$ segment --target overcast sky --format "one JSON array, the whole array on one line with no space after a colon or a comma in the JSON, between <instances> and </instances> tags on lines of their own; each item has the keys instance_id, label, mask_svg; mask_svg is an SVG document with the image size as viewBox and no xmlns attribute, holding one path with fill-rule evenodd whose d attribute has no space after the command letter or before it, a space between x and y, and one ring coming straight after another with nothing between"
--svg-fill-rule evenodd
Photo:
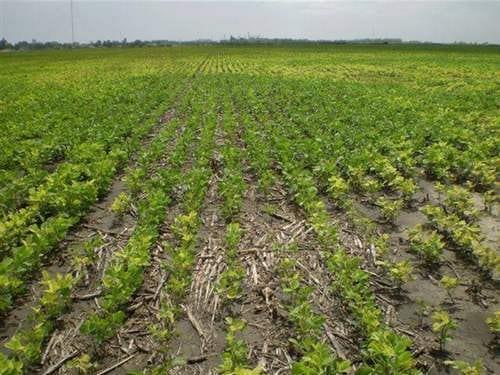
<instances>
[{"instance_id":1,"label":"overcast sky","mask_svg":"<svg viewBox=\"0 0 500 375\"><path fill-rule=\"evenodd\" d=\"M188 40L203 38L220 39L232 35L236 36L257 35L267 37L284 37L318 39L345 39L385 37L441 42L459 41L500 43L500 1L469 1L465 2L445 1L301 1L276 2L210 1L108 1L74 0L75 40L81 42L110 39L155 39ZM71 23L70 0L46 1L0 0L0 36L12 42L35 39L42 41L56 40L61 41L71 41Z\"/></svg>"}]
</instances>

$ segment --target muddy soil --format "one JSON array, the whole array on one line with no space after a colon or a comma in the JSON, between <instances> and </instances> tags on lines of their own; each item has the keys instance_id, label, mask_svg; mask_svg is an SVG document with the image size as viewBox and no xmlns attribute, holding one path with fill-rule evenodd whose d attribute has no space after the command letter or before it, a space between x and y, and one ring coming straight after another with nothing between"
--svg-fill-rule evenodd
<instances>
[{"instance_id":1,"label":"muddy soil","mask_svg":"<svg viewBox=\"0 0 500 375\"><path fill-rule=\"evenodd\" d=\"M384 310L393 305L394 311L390 320L394 327L414 340L419 363L428 370L429 374L450 374L449 367L444 365L444 360L461 360L473 362L480 358L489 374L500 373L500 364L495 347L495 338L484 321L500 308L498 289L499 284L486 276L473 260L449 247L445 248L440 265L431 269L426 266L409 250L408 233L415 225L428 223L426 217L418 209L427 203L438 204L442 202L442 198L435 188L433 182L422 179L417 182L420 188L413 198L412 206L402 211L393 225L383 224L381 216L375 207L357 199L357 208L369 219L377 224L378 232L389 234L391 247L390 258L395 261L408 261L414 266L413 279L405 284L400 291L384 287L390 280L382 274L380 269L373 268L374 280L382 280L382 286L377 286L377 295ZM445 352L441 352L435 335L432 331L431 313L439 309L446 310L458 324L457 329L451 333L452 339L447 343ZM498 238L499 220L496 207L490 212L485 212L481 197L475 193L476 209L483 210L478 221L486 245L498 248ZM460 284L450 297L439 281L445 275L459 278Z\"/></svg>"}]
</instances>

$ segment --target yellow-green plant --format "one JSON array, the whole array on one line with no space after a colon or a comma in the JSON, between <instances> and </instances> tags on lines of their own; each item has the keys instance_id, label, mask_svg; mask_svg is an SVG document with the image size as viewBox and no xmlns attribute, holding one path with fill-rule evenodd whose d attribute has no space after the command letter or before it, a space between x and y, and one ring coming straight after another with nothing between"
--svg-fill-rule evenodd
<instances>
[{"instance_id":1,"label":"yellow-green plant","mask_svg":"<svg viewBox=\"0 0 500 375\"><path fill-rule=\"evenodd\" d=\"M444 363L449 366L459 371L463 375L481 375L485 374L485 368L480 359L471 364L467 362L458 360L452 361L445 361Z\"/></svg>"},{"instance_id":2,"label":"yellow-green plant","mask_svg":"<svg viewBox=\"0 0 500 375\"><path fill-rule=\"evenodd\" d=\"M409 233L410 250L415 253L424 260L427 265L433 265L439 261L445 246L441 236L435 231L428 231L424 230L422 225L419 224L413 229Z\"/></svg>"},{"instance_id":3,"label":"yellow-green plant","mask_svg":"<svg viewBox=\"0 0 500 375\"><path fill-rule=\"evenodd\" d=\"M110 208L112 212L113 212L119 216L123 216L125 214L130 210L132 202L131 196L124 192L121 192L114 200Z\"/></svg>"},{"instance_id":4,"label":"yellow-green plant","mask_svg":"<svg viewBox=\"0 0 500 375\"><path fill-rule=\"evenodd\" d=\"M456 329L457 324L450 316L446 311L442 310L438 310L433 313L431 318L433 323L432 326L432 330L437 336L441 351L445 351L445 343L451 340L450 331Z\"/></svg>"},{"instance_id":5,"label":"yellow-green plant","mask_svg":"<svg viewBox=\"0 0 500 375\"><path fill-rule=\"evenodd\" d=\"M336 175L332 175L328 180L328 190L329 194L332 198L337 206L343 207L345 201L348 197L349 190L349 186L347 182L341 177Z\"/></svg>"},{"instance_id":6,"label":"yellow-green plant","mask_svg":"<svg viewBox=\"0 0 500 375\"><path fill-rule=\"evenodd\" d=\"M75 370L80 374L88 374L93 372L96 367L95 363L93 363L89 354L83 354L70 361L66 366L68 369Z\"/></svg>"},{"instance_id":7,"label":"yellow-green plant","mask_svg":"<svg viewBox=\"0 0 500 375\"><path fill-rule=\"evenodd\" d=\"M374 242L375 247L377 252L377 256L380 258L384 258L388 253L390 249L390 238L389 234L385 233L375 237Z\"/></svg>"},{"instance_id":8,"label":"yellow-green plant","mask_svg":"<svg viewBox=\"0 0 500 375\"><path fill-rule=\"evenodd\" d=\"M472 195L466 188L459 186L455 186L449 187L439 184L436 185L438 190L444 194L444 200L443 205L445 209L448 214L455 214L461 218L465 220L470 222L474 221L477 217L478 213L474 206L474 203Z\"/></svg>"},{"instance_id":9,"label":"yellow-green plant","mask_svg":"<svg viewBox=\"0 0 500 375\"><path fill-rule=\"evenodd\" d=\"M247 322L241 319L237 319L230 317L226 317L227 332L226 337L226 347L222 356L222 362L219 368L220 373L228 375L245 374L260 374L262 370L258 368L254 369L247 369L248 365L247 360L247 352L248 350L247 345L244 340L237 338L238 334L242 332L246 328Z\"/></svg>"},{"instance_id":10,"label":"yellow-green plant","mask_svg":"<svg viewBox=\"0 0 500 375\"><path fill-rule=\"evenodd\" d=\"M496 310L495 313L486 319L486 322L490 330L493 334L498 335L500 334L500 310Z\"/></svg>"},{"instance_id":11,"label":"yellow-green plant","mask_svg":"<svg viewBox=\"0 0 500 375\"><path fill-rule=\"evenodd\" d=\"M389 264L388 268L390 279L396 284L398 288L401 288L403 284L411 280L413 272L413 267L409 261L400 261L402 262L397 262Z\"/></svg>"},{"instance_id":12,"label":"yellow-green plant","mask_svg":"<svg viewBox=\"0 0 500 375\"><path fill-rule=\"evenodd\" d=\"M7 357L4 353L0 352L0 375L19 375L23 374L23 370L24 366L22 362L16 359L11 358Z\"/></svg>"},{"instance_id":13,"label":"yellow-green plant","mask_svg":"<svg viewBox=\"0 0 500 375\"><path fill-rule=\"evenodd\" d=\"M441 284L445 289L451 301L454 303L454 298L452 292L457 288L459 284L459 280L457 278L445 275L441 278L440 282Z\"/></svg>"},{"instance_id":14,"label":"yellow-green plant","mask_svg":"<svg viewBox=\"0 0 500 375\"><path fill-rule=\"evenodd\" d=\"M398 216L400 212L403 207L403 200L399 199L393 200L386 197L379 197L376 202L380 209L381 213L385 220L389 222L393 222Z\"/></svg>"},{"instance_id":15,"label":"yellow-green plant","mask_svg":"<svg viewBox=\"0 0 500 375\"><path fill-rule=\"evenodd\" d=\"M494 206L498 201L498 197L494 190L489 190L484 193L483 192L484 207L485 211L491 213Z\"/></svg>"}]
</instances>

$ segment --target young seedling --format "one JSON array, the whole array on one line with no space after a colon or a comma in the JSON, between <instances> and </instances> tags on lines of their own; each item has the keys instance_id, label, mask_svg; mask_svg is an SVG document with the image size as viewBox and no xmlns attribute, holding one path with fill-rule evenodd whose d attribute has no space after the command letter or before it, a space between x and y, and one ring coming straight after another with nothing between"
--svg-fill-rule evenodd
<instances>
[{"instance_id":1,"label":"young seedling","mask_svg":"<svg viewBox=\"0 0 500 375\"><path fill-rule=\"evenodd\" d=\"M96 366L91 360L91 358L88 354L84 354L70 361L66 366L68 369L72 369L76 370L78 374L87 374L91 373L95 370Z\"/></svg>"},{"instance_id":2,"label":"young seedling","mask_svg":"<svg viewBox=\"0 0 500 375\"><path fill-rule=\"evenodd\" d=\"M443 205L445 209L448 214L455 214L461 218L469 222L474 221L477 217L478 213L474 206L474 202L471 193L467 189L460 186L447 187L442 185L438 185L437 187L444 195L444 200Z\"/></svg>"},{"instance_id":3,"label":"young seedling","mask_svg":"<svg viewBox=\"0 0 500 375\"><path fill-rule=\"evenodd\" d=\"M97 258L97 254L96 253L97 249L103 245L103 240L101 236L95 236L90 239L86 241L82 244L74 247L72 249L73 254L71 260L73 267L76 272L76 279L88 278L88 268L93 264L94 264Z\"/></svg>"},{"instance_id":4,"label":"young seedling","mask_svg":"<svg viewBox=\"0 0 500 375\"><path fill-rule=\"evenodd\" d=\"M229 264L227 269L222 273L220 278L216 286L216 290L218 294L224 295L227 299L229 301L235 300L241 297L243 293L243 286L242 284L245 277L245 273L244 269L240 266L232 264Z\"/></svg>"},{"instance_id":5,"label":"young seedling","mask_svg":"<svg viewBox=\"0 0 500 375\"><path fill-rule=\"evenodd\" d=\"M6 355L4 353L0 352L0 367L1 371L0 373L3 375L12 375L23 374L24 372L23 370L24 366L22 362L14 358L10 358Z\"/></svg>"},{"instance_id":6,"label":"young seedling","mask_svg":"<svg viewBox=\"0 0 500 375\"><path fill-rule=\"evenodd\" d=\"M454 304L455 302L452 292L456 289L459 284L459 280L457 278L444 275L441 279L440 282L441 284L445 289L452 303Z\"/></svg>"},{"instance_id":7,"label":"young seedling","mask_svg":"<svg viewBox=\"0 0 500 375\"><path fill-rule=\"evenodd\" d=\"M418 325L421 329L422 328L424 324L424 319L429 316L429 315L431 311L431 306L424 301L419 299L416 302L418 306L416 311L418 318Z\"/></svg>"},{"instance_id":8,"label":"young seedling","mask_svg":"<svg viewBox=\"0 0 500 375\"><path fill-rule=\"evenodd\" d=\"M225 238L228 256L232 259L237 255L237 248L242 236L242 231L240 227L239 223L236 222L228 224L226 233Z\"/></svg>"},{"instance_id":9,"label":"young seedling","mask_svg":"<svg viewBox=\"0 0 500 375\"><path fill-rule=\"evenodd\" d=\"M127 213L130 209L132 204L132 200L130 196L126 193L125 192L121 192L114 200L110 208L112 212L113 212L119 217L121 217Z\"/></svg>"},{"instance_id":10,"label":"young seedling","mask_svg":"<svg viewBox=\"0 0 500 375\"><path fill-rule=\"evenodd\" d=\"M378 257L383 259L388 253L390 249L390 238L389 234L385 233L384 234L377 236L376 237L373 242L374 242L375 248L376 248L377 256Z\"/></svg>"},{"instance_id":11,"label":"young seedling","mask_svg":"<svg viewBox=\"0 0 500 375\"><path fill-rule=\"evenodd\" d=\"M329 185L327 190L334 201L335 205L339 207L343 207L343 202L347 199L347 195L349 191L349 186L347 182L340 176L332 175L328 180Z\"/></svg>"},{"instance_id":12,"label":"young seedling","mask_svg":"<svg viewBox=\"0 0 500 375\"><path fill-rule=\"evenodd\" d=\"M486 212L491 213L494 206L497 202L498 199L496 194L494 190L490 190L484 193L483 192L484 209Z\"/></svg>"},{"instance_id":13,"label":"young seedling","mask_svg":"<svg viewBox=\"0 0 500 375\"><path fill-rule=\"evenodd\" d=\"M408 337L398 335L386 329L381 329L374 333L370 337L368 346L365 350L369 357L372 364L369 366L363 366L355 373L359 375L400 374L416 375L420 373L414 369L415 361L409 353L408 348L412 345L411 341Z\"/></svg>"},{"instance_id":14,"label":"young seedling","mask_svg":"<svg viewBox=\"0 0 500 375\"><path fill-rule=\"evenodd\" d=\"M93 338L97 344L100 344L114 335L117 330L123 323L125 319L125 315L122 311L118 311L103 318L96 314L92 315L86 320L84 322L80 328L80 332L84 334Z\"/></svg>"},{"instance_id":15,"label":"young seedling","mask_svg":"<svg viewBox=\"0 0 500 375\"><path fill-rule=\"evenodd\" d=\"M341 360L335 357L328 346L322 343L315 343L307 344L307 342L303 345L307 347L304 354L299 361L293 364L292 369L292 375L301 375L316 374L320 375L335 374L346 374L351 372L352 368L351 363L346 360Z\"/></svg>"},{"instance_id":16,"label":"young seedling","mask_svg":"<svg viewBox=\"0 0 500 375\"><path fill-rule=\"evenodd\" d=\"M222 362L219 369L222 374L234 374L236 369L244 367L247 362L247 344L236 336L246 328L246 321L239 319L234 319L230 317L226 317L227 332L226 337L226 348L222 356Z\"/></svg>"},{"instance_id":17,"label":"young seedling","mask_svg":"<svg viewBox=\"0 0 500 375\"><path fill-rule=\"evenodd\" d=\"M400 192L401 192L402 198L405 202L409 202L417 190L417 187L415 183L412 179L406 179L402 180L398 187Z\"/></svg>"},{"instance_id":18,"label":"young seedling","mask_svg":"<svg viewBox=\"0 0 500 375\"><path fill-rule=\"evenodd\" d=\"M386 221L392 223L398 217L399 213L403 207L403 200L400 199L394 200L385 197L381 197L377 199L376 203L379 207L382 215Z\"/></svg>"},{"instance_id":19,"label":"young seedling","mask_svg":"<svg viewBox=\"0 0 500 375\"><path fill-rule=\"evenodd\" d=\"M275 215L276 214L278 210L278 206L274 204L270 203L268 203L264 205L263 210L265 213L271 216Z\"/></svg>"},{"instance_id":20,"label":"young seedling","mask_svg":"<svg viewBox=\"0 0 500 375\"><path fill-rule=\"evenodd\" d=\"M494 336L493 340L492 341L491 346L497 350L500 348L500 310L496 310L494 314L486 319L486 322L491 332Z\"/></svg>"},{"instance_id":21,"label":"young seedling","mask_svg":"<svg viewBox=\"0 0 500 375\"><path fill-rule=\"evenodd\" d=\"M418 225L409 233L410 249L411 250L424 260L427 265L433 265L439 261L445 245L440 235L435 231L428 232L423 229L422 225Z\"/></svg>"},{"instance_id":22,"label":"young seedling","mask_svg":"<svg viewBox=\"0 0 500 375\"><path fill-rule=\"evenodd\" d=\"M432 330L437 336L440 347L441 352L445 352L445 343L451 340L450 331L456 329L457 323L449 316L448 312L442 310L438 310L433 313L432 318Z\"/></svg>"},{"instance_id":23,"label":"young seedling","mask_svg":"<svg viewBox=\"0 0 500 375\"><path fill-rule=\"evenodd\" d=\"M486 319L486 322L491 332L497 336L500 335L500 310L496 310L494 314Z\"/></svg>"},{"instance_id":24,"label":"young seedling","mask_svg":"<svg viewBox=\"0 0 500 375\"><path fill-rule=\"evenodd\" d=\"M449 366L459 371L463 375L481 375L485 374L485 369L480 359L471 364L467 362L458 360L456 361L445 361L444 363Z\"/></svg>"},{"instance_id":25,"label":"young seedling","mask_svg":"<svg viewBox=\"0 0 500 375\"><path fill-rule=\"evenodd\" d=\"M402 288L403 284L411 280L412 276L413 268L409 261L402 261L400 262L395 262L389 266L389 275L392 280L396 285L398 289Z\"/></svg>"}]
</instances>

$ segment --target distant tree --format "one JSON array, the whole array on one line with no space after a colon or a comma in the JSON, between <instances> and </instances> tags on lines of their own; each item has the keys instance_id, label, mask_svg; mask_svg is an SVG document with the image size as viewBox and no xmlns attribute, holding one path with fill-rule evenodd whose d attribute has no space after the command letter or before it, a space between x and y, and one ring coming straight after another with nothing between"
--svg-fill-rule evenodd
<instances>
[{"instance_id":1,"label":"distant tree","mask_svg":"<svg viewBox=\"0 0 500 375\"><path fill-rule=\"evenodd\" d=\"M29 48L29 42L25 41L19 41L21 42L17 42L15 46L16 49L25 49Z\"/></svg>"},{"instance_id":2,"label":"distant tree","mask_svg":"<svg viewBox=\"0 0 500 375\"><path fill-rule=\"evenodd\" d=\"M3 37L0 41L0 50L7 49L13 48L12 47L12 45L4 38Z\"/></svg>"}]
</instances>

